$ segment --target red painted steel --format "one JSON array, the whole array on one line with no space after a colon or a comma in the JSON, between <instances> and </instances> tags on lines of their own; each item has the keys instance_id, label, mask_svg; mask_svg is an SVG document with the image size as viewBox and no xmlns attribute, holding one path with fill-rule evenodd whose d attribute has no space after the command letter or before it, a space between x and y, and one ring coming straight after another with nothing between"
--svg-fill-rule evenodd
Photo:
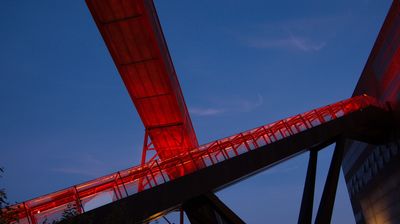
<instances>
[{"instance_id":1,"label":"red painted steel","mask_svg":"<svg viewBox=\"0 0 400 224\"><path fill-rule=\"evenodd\" d=\"M367 93L372 96L383 102L390 102L393 108L400 109L400 1L393 1L392 5L388 13L384 23L375 42L374 46L370 54L361 76L358 82L353 95L358 95L362 93Z\"/></svg>"},{"instance_id":2,"label":"red painted steel","mask_svg":"<svg viewBox=\"0 0 400 224\"><path fill-rule=\"evenodd\" d=\"M154 160L141 166L137 166L121 171L41 197L36 198L14 206L16 208L20 218L20 223L30 223L34 224L41 223L47 218L49 221L54 220L59 218L68 205L72 205L77 207L78 212L84 212L131 195L140 191L140 180L147 180L146 188L150 188L164 183L170 181L173 177L167 175L177 169L187 171L180 174L185 175L191 172L207 167L236 156L291 136L362 109L371 105L382 108L387 108L372 97L363 95L355 97L333 104L300 114L266 125L206 144L187 152L184 152L168 159L164 159ZM192 169L195 164L196 170Z\"/></svg>"},{"instance_id":3,"label":"red painted steel","mask_svg":"<svg viewBox=\"0 0 400 224\"><path fill-rule=\"evenodd\" d=\"M88 6L129 93L146 129L146 134L148 134L160 158L166 159L198 147L198 143L177 77L161 28L154 5L152 0L86 0Z\"/></svg>"}]
</instances>

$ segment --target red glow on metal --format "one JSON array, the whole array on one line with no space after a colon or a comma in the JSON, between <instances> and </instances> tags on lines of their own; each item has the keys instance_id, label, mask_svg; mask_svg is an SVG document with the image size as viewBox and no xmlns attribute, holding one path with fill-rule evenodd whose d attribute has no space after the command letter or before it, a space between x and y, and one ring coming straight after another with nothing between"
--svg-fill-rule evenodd
<instances>
[{"instance_id":1,"label":"red glow on metal","mask_svg":"<svg viewBox=\"0 0 400 224\"><path fill-rule=\"evenodd\" d=\"M208 143L190 151L184 152L168 159L162 159L154 160L145 164L124 170L81 184L53 193L24 202L14 206L17 210L20 218L20 223L42 223L44 219L53 220L59 218L64 210L70 204L75 205L80 213L94 208L89 206L94 199L106 196L112 196L111 202L127 197L140 191L165 183L179 176L172 177L168 174L172 173L176 173L176 169L186 171L179 174L184 175L229 159L236 156L291 136L362 109L371 105L385 109L385 106L377 102L374 98L365 95L355 97L333 104L290 117L270 124L259 127L225 138ZM142 180L146 181L145 189L141 189L140 185ZM104 204L96 204L97 208Z\"/></svg>"},{"instance_id":2,"label":"red glow on metal","mask_svg":"<svg viewBox=\"0 0 400 224\"><path fill-rule=\"evenodd\" d=\"M146 129L146 132L161 159L166 159L198 147L198 143L176 74L160 25L154 5L152 0L137 0L125 1L105 0L86 0L87 4L129 93Z\"/></svg>"},{"instance_id":3,"label":"red glow on metal","mask_svg":"<svg viewBox=\"0 0 400 224\"><path fill-rule=\"evenodd\" d=\"M199 146L196 137L177 77L162 32L152 0L86 0L88 6L146 129L144 142L142 164L134 167L101 177L97 179L15 205L21 223L35 224L59 219L67 206L73 204L79 214L101 206L99 198L108 198L110 203L177 178L266 145L270 144L372 105L380 107L384 107L373 98L366 96L359 96L301 114L222 139ZM393 94L399 89L400 48L399 29L391 27L399 18L400 3L396 0L391 11L378 39L364 72L383 77L380 83L383 89L394 89ZM396 46L386 44L385 38L397 38ZM146 156L151 151L158 152L147 161ZM375 69L376 65L381 66L379 71Z\"/></svg>"},{"instance_id":4,"label":"red glow on metal","mask_svg":"<svg viewBox=\"0 0 400 224\"><path fill-rule=\"evenodd\" d=\"M400 107L400 1L393 1L392 5L389 11L371 52L355 90L354 95L358 95L366 91L370 95L375 97L382 102L390 102L395 107Z\"/></svg>"}]
</instances>

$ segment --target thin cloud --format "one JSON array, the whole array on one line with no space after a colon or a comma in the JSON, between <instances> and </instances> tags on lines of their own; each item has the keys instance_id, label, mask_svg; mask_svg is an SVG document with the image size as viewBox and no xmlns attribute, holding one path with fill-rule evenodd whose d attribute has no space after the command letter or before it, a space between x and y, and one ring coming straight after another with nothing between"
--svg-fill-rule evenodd
<instances>
[{"instance_id":1,"label":"thin cloud","mask_svg":"<svg viewBox=\"0 0 400 224\"><path fill-rule=\"evenodd\" d=\"M87 167L83 168L63 167L59 168L54 168L51 170L58 173L67 174L78 175L92 177L98 177L101 172L99 172L99 170L88 169Z\"/></svg>"},{"instance_id":2,"label":"thin cloud","mask_svg":"<svg viewBox=\"0 0 400 224\"><path fill-rule=\"evenodd\" d=\"M291 35L290 38L292 44L298 49L306 52L311 51L319 51L325 47L326 46L326 42L317 41L319 42L309 40L304 38L298 37Z\"/></svg>"},{"instance_id":3,"label":"thin cloud","mask_svg":"<svg viewBox=\"0 0 400 224\"><path fill-rule=\"evenodd\" d=\"M257 108L264 104L264 100L262 96L263 95L257 94L257 98L256 100L240 99L231 102L235 109L242 112L248 112L252 111Z\"/></svg>"},{"instance_id":4,"label":"thin cloud","mask_svg":"<svg viewBox=\"0 0 400 224\"><path fill-rule=\"evenodd\" d=\"M190 113L194 115L201 116L211 116L220 114L225 112L225 110L224 109L208 108L192 108L188 110L190 111Z\"/></svg>"},{"instance_id":5,"label":"thin cloud","mask_svg":"<svg viewBox=\"0 0 400 224\"><path fill-rule=\"evenodd\" d=\"M295 35L291 34L287 36L282 38L255 38L247 40L247 46L260 49L278 49L293 50L297 50L305 52L316 52L321 50L328 44L324 41L315 41L308 38Z\"/></svg>"},{"instance_id":6,"label":"thin cloud","mask_svg":"<svg viewBox=\"0 0 400 224\"><path fill-rule=\"evenodd\" d=\"M324 49L328 44L329 40L335 37L337 32L342 29L336 24L339 24L344 20L348 21L352 14L345 13L343 14L314 18L302 18L290 20L276 21L263 23L249 27L239 33L235 34L239 41L243 44L248 47L260 49L265 49L288 50L304 52L318 52Z\"/></svg>"},{"instance_id":7,"label":"thin cloud","mask_svg":"<svg viewBox=\"0 0 400 224\"><path fill-rule=\"evenodd\" d=\"M52 168L52 171L59 173L73 175L78 175L90 177L97 177L106 173L104 169L105 165L106 164L98 159L93 155L89 154L85 154L80 157L74 159L72 164L68 164L68 166L64 166Z\"/></svg>"},{"instance_id":8,"label":"thin cloud","mask_svg":"<svg viewBox=\"0 0 400 224\"><path fill-rule=\"evenodd\" d=\"M264 101L263 97L259 94L257 94L257 98L255 99L232 98L226 99L218 99L214 98L210 100L214 103L219 105L221 107L193 107L189 109L189 110L192 115L199 116L213 116L231 112L249 112L254 110L262 105L263 105Z\"/></svg>"}]
</instances>

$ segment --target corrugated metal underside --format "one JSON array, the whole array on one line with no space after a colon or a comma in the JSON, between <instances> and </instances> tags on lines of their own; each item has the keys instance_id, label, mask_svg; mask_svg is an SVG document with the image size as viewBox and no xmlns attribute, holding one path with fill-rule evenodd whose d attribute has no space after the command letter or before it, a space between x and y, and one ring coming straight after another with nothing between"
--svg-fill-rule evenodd
<instances>
[{"instance_id":1,"label":"corrugated metal underside","mask_svg":"<svg viewBox=\"0 0 400 224\"><path fill-rule=\"evenodd\" d=\"M152 0L87 0L87 4L99 29L138 112L149 135L160 157L167 158L198 146L196 136L185 103L177 77L167 47Z\"/></svg>"}]
</instances>

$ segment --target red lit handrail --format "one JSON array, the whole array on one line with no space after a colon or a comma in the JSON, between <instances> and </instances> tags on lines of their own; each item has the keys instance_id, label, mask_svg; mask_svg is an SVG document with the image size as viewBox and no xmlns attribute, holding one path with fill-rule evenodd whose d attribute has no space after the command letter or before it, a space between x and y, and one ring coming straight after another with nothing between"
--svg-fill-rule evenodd
<instances>
[{"instance_id":1,"label":"red lit handrail","mask_svg":"<svg viewBox=\"0 0 400 224\"><path fill-rule=\"evenodd\" d=\"M146 180L147 182L145 189L150 188L169 181L175 178L168 175L170 173L179 171L180 177L198 170L257 148L277 141L322 124L372 105L381 108L386 108L383 104L377 102L374 98L364 95L344 100L336 103L287 118L231 136L205 144L188 152L185 152L171 158L155 160L141 166L137 166L108 175L53 193L36 198L13 206L19 217L21 223L26 223L35 224L40 223L45 219L51 221L59 218L66 207L72 204L77 208L77 212L84 212L97 206L89 205L95 197L112 196L112 202L136 193L139 191L139 180ZM234 153L229 153L231 149Z\"/></svg>"}]
</instances>

